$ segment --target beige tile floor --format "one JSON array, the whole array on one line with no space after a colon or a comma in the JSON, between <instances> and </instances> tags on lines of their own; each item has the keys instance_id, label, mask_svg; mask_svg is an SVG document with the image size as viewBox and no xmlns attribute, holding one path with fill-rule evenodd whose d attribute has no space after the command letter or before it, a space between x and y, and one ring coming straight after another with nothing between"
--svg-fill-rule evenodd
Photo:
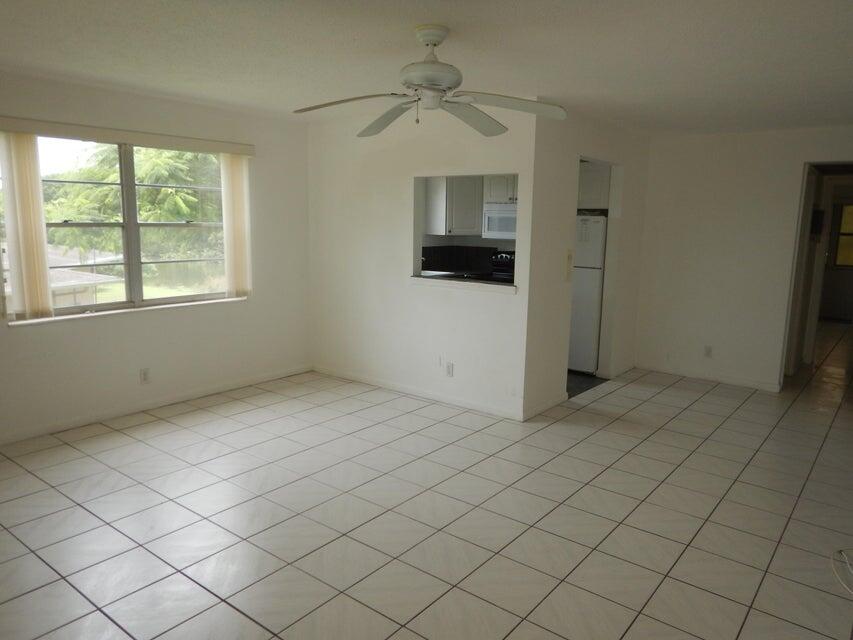
<instances>
[{"instance_id":1,"label":"beige tile floor","mask_svg":"<svg viewBox=\"0 0 853 640\"><path fill-rule=\"evenodd\" d=\"M830 551L853 546L853 365L853 331L823 327L820 368L778 394L637 370L594 388L523 424L310 372L0 447L0 638L236 640L279 638L589 640L850 638L853 601L830 573Z\"/></svg>"}]
</instances>

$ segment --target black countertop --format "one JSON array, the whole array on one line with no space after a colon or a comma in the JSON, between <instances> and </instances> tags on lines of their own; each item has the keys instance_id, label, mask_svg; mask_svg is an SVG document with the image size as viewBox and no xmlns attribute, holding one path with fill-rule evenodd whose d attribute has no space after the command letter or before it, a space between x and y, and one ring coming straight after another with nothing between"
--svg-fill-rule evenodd
<instances>
[{"instance_id":1,"label":"black countertop","mask_svg":"<svg viewBox=\"0 0 853 640\"><path fill-rule=\"evenodd\" d=\"M443 271L423 271L420 276L425 278L469 282L483 282L492 284L509 285L514 285L514 275L506 273L486 272L458 271L447 272Z\"/></svg>"}]
</instances>

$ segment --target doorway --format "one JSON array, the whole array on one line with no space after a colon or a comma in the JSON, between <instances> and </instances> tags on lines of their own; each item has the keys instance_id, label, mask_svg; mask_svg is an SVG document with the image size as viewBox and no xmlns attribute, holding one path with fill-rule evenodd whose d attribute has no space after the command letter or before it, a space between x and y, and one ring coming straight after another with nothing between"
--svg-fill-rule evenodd
<instances>
[{"instance_id":1,"label":"doorway","mask_svg":"<svg viewBox=\"0 0 853 640\"><path fill-rule=\"evenodd\" d=\"M817 359L816 352L820 350L820 335L826 332L830 323L853 324L853 162L847 163L812 163L806 165L802 193L799 236L792 281L791 305L789 309L787 343L783 368L785 376L794 376L801 370L811 370Z\"/></svg>"},{"instance_id":2,"label":"doorway","mask_svg":"<svg viewBox=\"0 0 853 640\"><path fill-rule=\"evenodd\" d=\"M583 158L579 161L578 198L576 212L575 239L573 250L572 271L570 335L567 363L567 391L571 397L605 381L596 377L599 367L608 216L610 207L612 166L608 163Z\"/></svg>"}]
</instances>

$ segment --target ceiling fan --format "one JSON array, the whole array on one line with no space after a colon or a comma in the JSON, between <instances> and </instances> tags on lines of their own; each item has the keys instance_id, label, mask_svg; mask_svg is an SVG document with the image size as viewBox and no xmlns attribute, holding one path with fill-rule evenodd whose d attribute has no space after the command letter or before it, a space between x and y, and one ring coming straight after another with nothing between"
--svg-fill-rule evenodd
<instances>
[{"instance_id":1,"label":"ceiling fan","mask_svg":"<svg viewBox=\"0 0 853 640\"><path fill-rule=\"evenodd\" d=\"M462 82L462 74L455 66L439 61L434 50L443 42L449 32L447 27L439 25L425 25L416 28L415 35L420 42L430 49L423 61L412 63L403 67L400 72L400 80L408 93L386 93L358 96L316 105L296 110L297 114L356 101L380 98L392 99L400 101L358 133L359 137L373 136L381 132L401 116L413 108L419 113L419 109L431 110L442 109L486 136L497 136L507 131L507 127L473 105L484 105L525 112L556 119L565 119L566 111L557 105L526 99L490 93L471 91L456 91Z\"/></svg>"}]
</instances>

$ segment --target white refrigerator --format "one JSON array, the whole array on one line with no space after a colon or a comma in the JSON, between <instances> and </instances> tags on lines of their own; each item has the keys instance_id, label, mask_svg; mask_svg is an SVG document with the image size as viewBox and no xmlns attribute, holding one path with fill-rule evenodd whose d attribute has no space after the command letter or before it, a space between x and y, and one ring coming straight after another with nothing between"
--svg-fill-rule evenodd
<instances>
[{"instance_id":1,"label":"white refrigerator","mask_svg":"<svg viewBox=\"0 0 853 640\"><path fill-rule=\"evenodd\" d=\"M598 367L598 357L602 299L607 218L603 216L593 216L579 215L577 218L573 268L572 273L572 295L569 356L568 361L568 369L589 373L595 373Z\"/></svg>"}]
</instances>

